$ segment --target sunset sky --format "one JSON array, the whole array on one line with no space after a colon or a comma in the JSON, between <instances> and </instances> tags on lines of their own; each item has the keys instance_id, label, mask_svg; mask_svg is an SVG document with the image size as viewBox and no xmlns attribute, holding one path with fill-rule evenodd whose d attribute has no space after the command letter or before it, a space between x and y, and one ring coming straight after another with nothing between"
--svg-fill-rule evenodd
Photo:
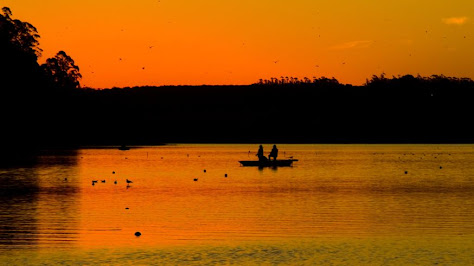
<instances>
[{"instance_id":1,"label":"sunset sky","mask_svg":"<svg viewBox=\"0 0 474 266\"><path fill-rule=\"evenodd\" d=\"M36 26L41 36L40 46L44 51L38 63L42 63L57 52L63 50L74 58L83 76L82 85L97 88L151 85L250 84L264 78L286 76L303 77L324 76L337 78L341 83L361 84L373 74L385 73L389 75L408 74L420 75L442 74L450 76L474 78L474 0L390 0L381 2L373 0L356 1L348 0L151 0L0 0L0 5L10 7L14 18L29 22Z\"/></svg>"}]
</instances>

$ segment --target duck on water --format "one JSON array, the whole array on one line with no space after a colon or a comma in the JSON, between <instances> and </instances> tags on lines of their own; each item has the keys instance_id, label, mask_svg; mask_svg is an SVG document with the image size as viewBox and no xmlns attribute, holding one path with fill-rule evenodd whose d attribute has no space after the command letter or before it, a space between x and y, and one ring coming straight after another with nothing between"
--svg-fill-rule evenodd
<instances>
[{"instance_id":1,"label":"duck on water","mask_svg":"<svg viewBox=\"0 0 474 266\"><path fill-rule=\"evenodd\" d=\"M298 161L297 159L289 159L277 160L278 154L278 150L276 146L277 145L273 145L272 151L270 153L268 157L264 156L263 147L261 144L258 151L256 155L259 159L256 161L238 161L240 162L242 166L254 166L263 167L292 166L293 162Z\"/></svg>"}]
</instances>

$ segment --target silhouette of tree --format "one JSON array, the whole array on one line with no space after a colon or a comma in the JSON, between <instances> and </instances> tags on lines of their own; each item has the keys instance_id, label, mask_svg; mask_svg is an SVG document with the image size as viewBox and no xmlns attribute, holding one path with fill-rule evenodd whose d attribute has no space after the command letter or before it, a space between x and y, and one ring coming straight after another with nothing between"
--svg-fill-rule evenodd
<instances>
[{"instance_id":1,"label":"silhouette of tree","mask_svg":"<svg viewBox=\"0 0 474 266\"><path fill-rule=\"evenodd\" d=\"M35 58L35 61L39 55L40 56L42 51L39 47L39 36L36 28L31 24L27 22L23 22L17 19L11 19L12 14L11 10L7 7L2 7L2 14L0 14L0 39L3 45L10 45L24 53L29 55Z\"/></svg>"},{"instance_id":2,"label":"silhouette of tree","mask_svg":"<svg viewBox=\"0 0 474 266\"><path fill-rule=\"evenodd\" d=\"M7 87L30 87L34 84L37 85L41 77L41 72L36 59L40 56L42 51L39 47L39 36L36 28L31 24L17 19L13 19L11 10L7 7L3 7L0 16L0 81Z\"/></svg>"},{"instance_id":3,"label":"silhouette of tree","mask_svg":"<svg viewBox=\"0 0 474 266\"><path fill-rule=\"evenodd\" d=\"M45 72L52 80L55 85L62 88L68 88L68 89L81 87L79 81L82 77L79 71L79 67L75 63L73 59L63 51L59 51L55 57L47 59L45 64L41 66Z\"/></svg>"}]
</instances>

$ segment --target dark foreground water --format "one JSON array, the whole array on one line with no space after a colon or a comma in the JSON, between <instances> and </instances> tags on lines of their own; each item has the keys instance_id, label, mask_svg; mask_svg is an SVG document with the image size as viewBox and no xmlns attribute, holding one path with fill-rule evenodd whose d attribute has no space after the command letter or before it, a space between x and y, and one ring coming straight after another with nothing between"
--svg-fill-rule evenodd
<instances>
[{"instance_id":1,"label":"dark foreground water","mask_svg":"<svg viewBox=\"0 0 474 266\"><path fill-rule=\"evenodd\" d=\"M348 264L402 265L411 264L444 264L473 265L474 258L474 145L279 145L281 158L292 157L299 159L292 167L274 169L266 168L241 167L238 161L256 159L257 145L173 145L137 148L126 151L115 149L82 149L75 151L45 151L33 165L0 169L0 264L136 264L140 265L187 264ZM273 145L265 145L267 154ZM133 235L138 231L142 233L140 237ZM127 186L126 179L134 181Z\"/></svg>"}]
</instances>

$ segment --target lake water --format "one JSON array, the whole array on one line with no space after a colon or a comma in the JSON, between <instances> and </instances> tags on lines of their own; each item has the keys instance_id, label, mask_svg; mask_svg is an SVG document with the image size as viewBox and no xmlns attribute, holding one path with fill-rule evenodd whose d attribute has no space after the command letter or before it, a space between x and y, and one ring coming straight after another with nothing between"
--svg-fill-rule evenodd
<instances>
[{"instance_id":1,"label":"lake water","mask_svg":"<svg viewBox=\"0 0 474 266\"><path fill-rule=\"evenodd\" d=\"M299 159L292 167L270 168L241 167L238 160L254 160L258 145L251 144L201 145L179 144L151 147L133 148L127 151L109 148L80 149L73 151L45 151L32 166L0 168L0 263L5 265L50 264L167 265L194 264L198 265L227 264L292 264L303 265L326 264L358 264L387 265L428 264L473 265L474 258L474 145L278 145L280 158L291 157ZM266 155L273 145L264 145ZM140 237L134 236L135 232L142 232ZM127 186L126 179L134 181Z\"/></svg>"}]
</instances>

